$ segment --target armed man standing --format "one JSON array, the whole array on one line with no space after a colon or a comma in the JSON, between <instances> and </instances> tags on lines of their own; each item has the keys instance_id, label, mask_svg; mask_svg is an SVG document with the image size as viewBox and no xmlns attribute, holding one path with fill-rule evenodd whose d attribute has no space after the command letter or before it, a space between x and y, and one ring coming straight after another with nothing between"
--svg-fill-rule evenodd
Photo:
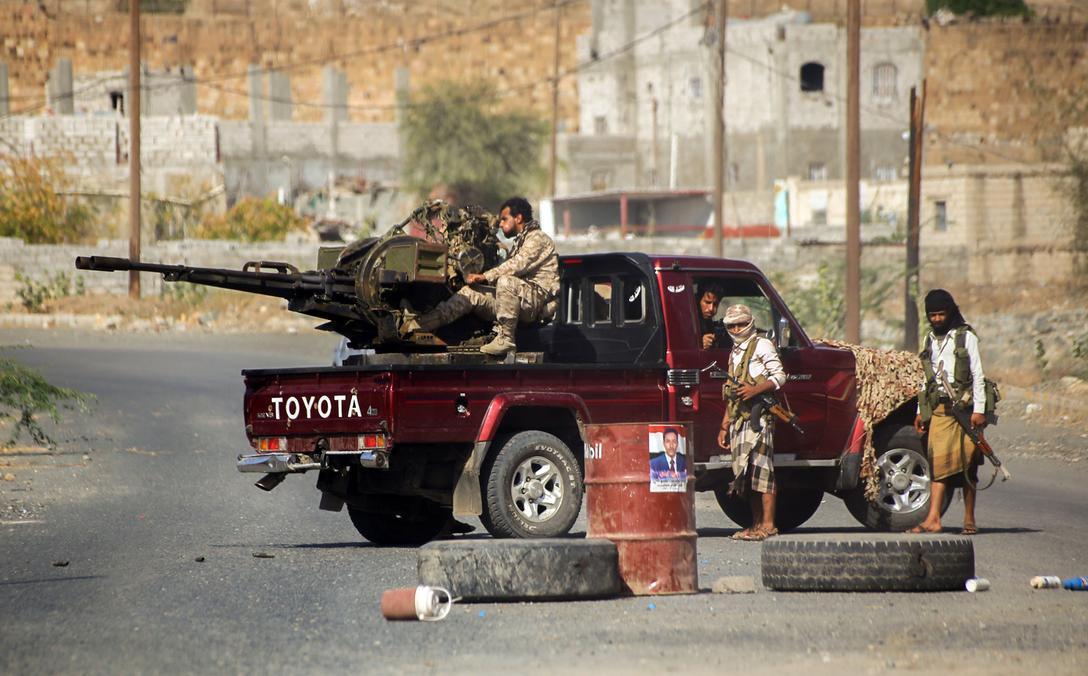
<instances>
[{"instance_id":1,"label":"armed man standing","mask_svg":"<svg viewBox=\"0 0 1088 676\"><path fill-rule=\"evenodd\" d=\"M925 380L914 427L921 434L928 432L927 450L933 479L929 513L923 522L908 532L915 533L938 533L942 531L941 509L946 491L962 485L964 501L963 535L976 534L975 506L977 494L977 469L983 458L954 414L952 406L969 406L970 412L969 424L973 430L980 430L987 425L987 387L979 353L979 341L974 331L965 321L951 294L942 289L933 289L925 297L925 310L932 329L920 354L925 372Z\"/></svg>"},{"instance_id":2,"label":"armed man standing","mask_svg":"<svg viewBox=\"0 0 1088 676\"><path fill-rule=\"evenodd\" d=\"M767 410L754 406L760 396L780 389L787 380L777 349L771 340L758 335L752 312L747 305L737 304L727 308L724 319L727 330L734 344L729 358L728 374L739 386L722 390L728 401L717 440L720 447L731 449L734 479L730 492L742 497L747 496L753 517L752 526L734 534L732 539L760 541L778 534L775 524L776 487L773 463L773 443L774 419ZM758 423L752 419L753 414L763 417Z\"/></svg>"},{"instance_id":3,"label":"armed man standing","mask_svg":"<svg viewBox=\"0 0 1088 676\"><path fill-rule=\"evenodd\" d=\"M500 357L516 350L516 324L550 319L555 311L555 304L550 302L557 297L559 289L558 260L553 240L543 232L533 217L531 205L524 197L513 197L504 202L500 211L499 224L505 237L514 239L513 248L504 262L482 273L471 273L465 276L466 285L453 296L429 311L401 323L400 332L403 337L417 331L431 332L471 312L486 320L494 322L495 339L480 348L481 353ZM473 288L485 284L493 287Z\"/></svg>"}]
</instances>

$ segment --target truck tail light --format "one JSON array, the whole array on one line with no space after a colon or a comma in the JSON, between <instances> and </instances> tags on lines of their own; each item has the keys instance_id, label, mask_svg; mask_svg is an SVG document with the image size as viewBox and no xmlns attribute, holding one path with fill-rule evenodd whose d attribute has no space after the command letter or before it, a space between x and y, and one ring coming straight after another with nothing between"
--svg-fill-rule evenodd
<instances>
[{"instance_id":1,"label":"truck tail light","mask_svg":"<svg viewBox=\"0 0 1088 676\"><path fill-rule=\"evenodd\" d=\"M286 437L259 437L257 447L259 451L287 451L287 441Z\"/></svg>"},{"instance_id":2,"label":"truck tail light","mask_svg":"<svg viewBox=\"0 0 1088 676\"><path fill-rule=\"evenodd\" d=\"M359 450L378 449L383 449L387 447L385 434L377 433L375 434L367 434L359 435L358 439L359 447L358 445Z\"/></svg>"}]
</instances>

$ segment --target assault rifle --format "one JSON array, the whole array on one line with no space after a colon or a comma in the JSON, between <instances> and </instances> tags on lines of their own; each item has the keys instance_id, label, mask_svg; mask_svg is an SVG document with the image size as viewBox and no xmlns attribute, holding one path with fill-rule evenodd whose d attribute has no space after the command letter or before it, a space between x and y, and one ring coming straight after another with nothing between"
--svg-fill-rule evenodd
<instances>
[{"instance_id":1,"label":"assault rifle","mask_svg":"<svg viewBox=\"0 0 1088 676\"><path fill-rule=\"evenodd\" d=\"M1002 480L1006 481L1011 478L1011 474L1005 469L997 455L984 437L981 429L976 429L972 426L969 413L962 405L964 395L956 395L948 380L943 367L943 362L938 362L936 372L942 386L952 402L949 407L954 417L967 436L991 463L994 467L1002 472Z\"/></svg>"},{"instance_id":2,"label":"assault rifle","mask_svg":"<svg viewBox=\"0 0 1088 676\"><path fill-rule=\"evenodd\" d=\"M763 430L760 420L764 411L768 411L777 418L788 424L801 435L805 435L805 430L798 424L796 414L780 404L776 397L770 394L765 393L755 397L750 413L750 423L753 430L758 433ZM735 389L743 384L723 370L727 384Z\"/></svg>"}]
</instances>

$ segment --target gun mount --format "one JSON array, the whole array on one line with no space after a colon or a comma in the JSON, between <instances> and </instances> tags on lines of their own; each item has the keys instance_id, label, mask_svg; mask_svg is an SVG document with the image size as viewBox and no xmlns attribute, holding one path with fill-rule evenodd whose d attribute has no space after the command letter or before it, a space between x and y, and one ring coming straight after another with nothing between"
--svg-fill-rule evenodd
<instances>
[{"instance_id":1,"label":"gun mount","mask_svg":"<svg viewBox=\"0 0 1088 676\"><path fill-rule=\"evenodd\" d=\"M404 307L427 310L456 292L464 283L464 276L493 266L499 262L499 248L493 216L477 206L455 209L440 201L429 201L413 211L411 215L380 238L366 238L342 247L324 247L319 251L317 269L303 272L287 262L249 261L239 270L139 262L122 258L93 256L76 258L76 269L107 272L136 271L162 274L164 281L190 283L283 298L291 311L327 320L317 328L343 334L353 347L372 347L376 349L403 349L406 343L426 347L426 342L400 339L395 328ZM413 222L423 229L423 237L404 232ZM472 326L462 326L457 337L468 337L475 332Z\"/></svg>"}]
</instances>

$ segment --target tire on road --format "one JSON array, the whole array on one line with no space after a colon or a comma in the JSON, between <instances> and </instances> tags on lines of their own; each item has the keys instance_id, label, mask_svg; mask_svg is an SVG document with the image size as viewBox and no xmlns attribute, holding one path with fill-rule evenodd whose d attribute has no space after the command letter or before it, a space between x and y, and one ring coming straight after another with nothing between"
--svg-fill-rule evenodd
<instances>
[{"instance_id":1,"label":"tire on road","mask_svg":"<svg viewBox=\"0 0 1088 676\"><path fill-rule=\"evenodd\" d=\"M795 529L804 523L815 514L823 500L823 491L819 489L793 489L779 492L776 507L776 527L783 532ZM720 507L729 519L743 528L752 526L752 515L750 507L746 501L728 494L728 486L722 486L714 489L715 497Z\"/></svg>"},{"instance_id":2,"label":"tire on road","mask_svg":"<svg viewBox=\"0 0 1088 676\"><path fill-rule=\"evenodd\" d=\"M482 488L484 508L480 518L489 533L498 538L539 538L560 536L568 532L577 518L583 497L583 480L580 466L568 446L553 434L532 430L517 433L504 440L498 451L484 467L485 482Z\"/></svg>"},{"instance_id":3,"label":"tire on road","mask_svg":"<svg viewBox=\"0 0 1088 676\"><path fill-rule=\"evenodd\" d=\"M843 494L843 499L852 516L860 523L871 529L881 531L902 532L915 526L923 521L928 512L930 504L932 475L920 437L910 425L901 425L890 434L875 441L880 490L878 500L874 503L866 499L863 484ZM942 515L951 503L953 491L948 489L945 493L941 510Z\"/></svg>"},{"instance_id":4,"label":"tire on road","mask_svg":"<svg viewBox=\"0 0 1088 676\"><path fill-rule=\"evenodd\" d=\"M454 596L470 601L521 600L548 600L609 597L617 595L622 588L618 570L618 556L615 544L606 539L556 539L552 540L455 540L430 543L418 550L418 572L420 584L445 587Z\"/></svg>"},{"instance_id":5,"label":"tire on road","mask_svg":"<svg viewBox=\"0 0 1088 676\"><path fill-rule=\"evenodd\" d=\"M938 535L893 535L865 534L833 537L823 536L786 536L769 539L763 543L761 561L763 585L770 589L788 591L925 591L964 590L965 581L975 576L973 544L968 538Z\"/></svg>"},{"instance_id":6,"label":"tire on road","mask_svg":"<svg viewBox=\"0 0 1088 676\"><path fill-rule=\"evenodd\" d=\"M367 540L377 545L411 546L423 544L435 538L451 520L452 509L422 498L407 499L397 508L390 512L372 512L349 506L348 513L355 528Z\"/></svg>"}]
</instances>

